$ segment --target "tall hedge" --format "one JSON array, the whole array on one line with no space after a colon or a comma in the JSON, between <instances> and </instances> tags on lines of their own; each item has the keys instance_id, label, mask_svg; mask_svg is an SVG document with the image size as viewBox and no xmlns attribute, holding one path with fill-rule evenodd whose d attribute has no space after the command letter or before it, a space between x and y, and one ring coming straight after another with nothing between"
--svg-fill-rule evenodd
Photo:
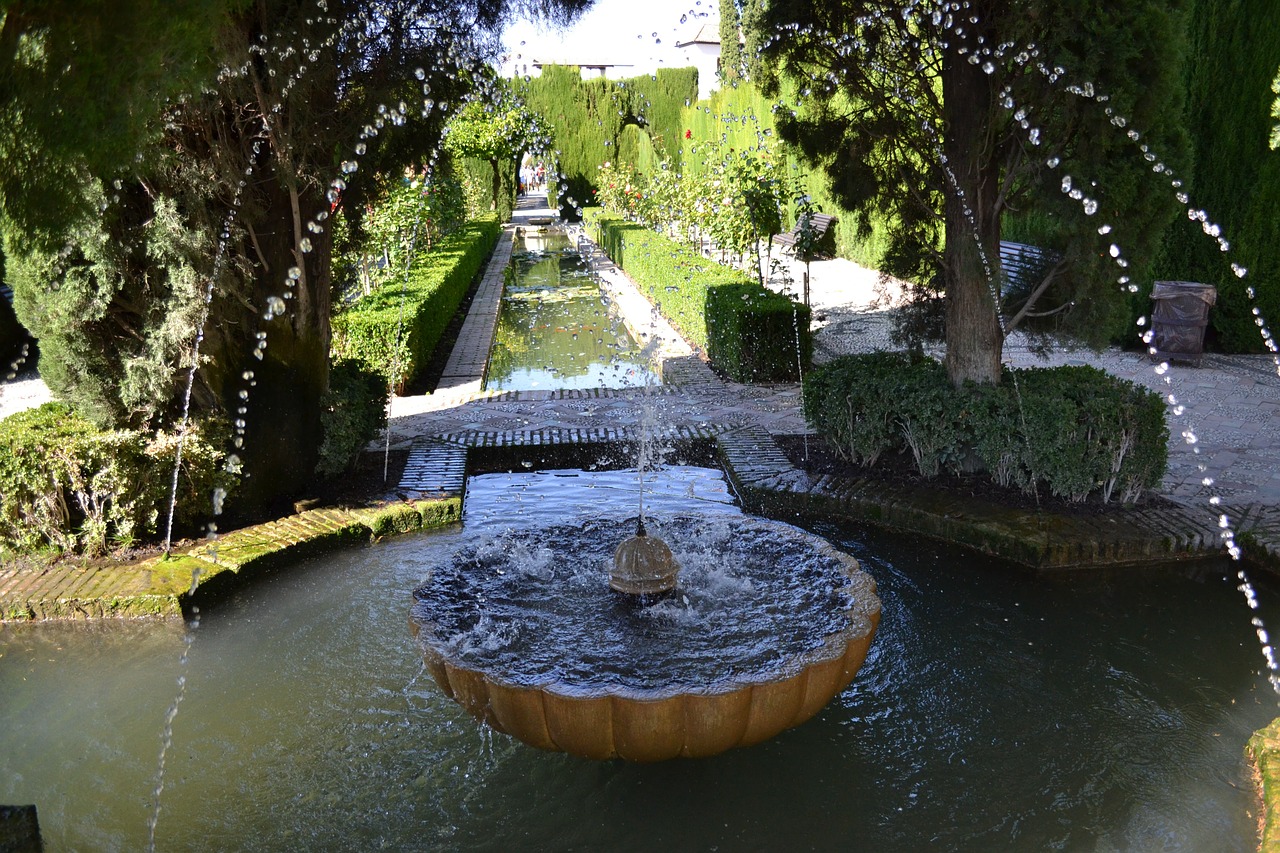
<instances>
[{"instance_id":1,"label":"tall hedge","mask_svg":"<svg viewBox=\"0 0 1280 853\"><path fill-rule=\"evenodd\" d=\"M1245 288L1253 286L1259 307L1272 324L1280 322L1280 163L1280 151L1270 149L1273 94L1270 87L1280 63L1280 5L1271 0L1196 0L1193 7L1187 93L1187 122L1194 150L1194 166L1184 175L1191 206L1206 211L1211 222L1220 225L1232 248L1229 257L1201 232L1201 224L1182 217L1168 232L1162 278L1205 282L1218 287L1219 299L1209 318L1219 346L1230 351L1261 351L1262 345ZM1231 260L1248 269L1248 277L1240 280L1228 266Z\"/></svg>"},{"instance_id":2,"label":"tall hedge","mask_svg":"<svg viewBox=\"0 0 1280 853\"><path fill-rule=\"evenodd\" d=\"M809 307L762 288L744 272L715 263L648 229L595 208L585 210L585 222L598 243L656 305L685 338L704 350L714 367L738 382L796 381L813 355Z\"/></svg>"},{"instance_id":3,"label":"tall hedge","mask_svg":"<svg viewBox=\"0 0 1280 853\"><path fill-rule=\"evenodd\" d=\"M394 279L367 296L361 298L333 317L332 355L334 359L351 359L384 377L392 388L401 389L428 363L450 320L456 312L473 279L481 270L502 232L496 216L491 214L468 223L438 241L430 251L418 254L406 277Z\"/></svg>"},{"instance_id":4,"label":"tall hedge","mask_svg":"<svg viewBox=\"0 0 1280 853\"><path fill-rule=\"evenodd\" d=\"M657 157L679 158L679 139L682 133L682 109L697 98L698 78L695 68L659 69L655 74L620 80L595 79L583 80L577 66L546 66L539 77L522 82L520 92L528 107L550 123L558 159L562 209L568 217L578 219L578 209L593 204L597 170L603 163L617 161L626 156L638 156L643 149L634 138L624 139L628 126L634 126L645 134Z\"/></svg>"}]
</instances>

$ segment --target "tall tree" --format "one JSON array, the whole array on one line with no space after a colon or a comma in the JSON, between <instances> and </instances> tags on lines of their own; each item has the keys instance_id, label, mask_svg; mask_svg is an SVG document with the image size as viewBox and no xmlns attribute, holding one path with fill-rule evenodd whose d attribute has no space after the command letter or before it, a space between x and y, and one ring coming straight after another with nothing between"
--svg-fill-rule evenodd
<instances>
[{"instance_id":1,"label":"tall tree","mask_svg":"<svg viewBox=\"0 0 1280 853\"><path fill-rule=\"evenodd\" d=\"M498 0L379 0L260 0L235 3L189 25L202 35L185 69L190 89L142 88L127 112L127 132L109 133L114 157L95 156L90 132L61 144L37 118L40 110L74 112L97 100L59 102L60 93L89 91L93 70L117 61L125 77L133 61L154 61L155 50L134 57L121 24L104 13L90 39L81 33L85 22L44 15L45 5L11 3L5 11L10 79L43 79L40 99L16 85L5 90L7 113L33 135L0 151L6 175L31 151L39 151L68 189L56 214L37 218L30 188L4 189L5 238L19 314L42 341L42 370L52 386L104 424L155 424L174 419L181 409L185 372L206 310L193 405L233 417L257 502L294 491L310 477L315 465L321 395L328 384L330 237L325 220L338 205L359 205L378 175L428 158L439 142L448 106L458 104L481 61L496 52L496 31L512 5ZM66 42L78 60L67 65L49 64L50 46ZM573 10L581 0L545 0L544 10ZM185 63L185 57L162 53L161 62ZM117 94L107 89L95 96L107 102Z\"/></svg>"},{"instance_id":2,"label":"tall tree","mask_svg":"<svg viewBox=\"0 0 1280 853\"><path fill-rule=\"evenodd\" d=\"M1100 0L974 0L968 3L873 0L802 0L768 6L763 27L776 34L763 49L798 94L779 114L780 133L826 170L838 201L867 221L886 218L895 223L883 270L944 294L946 365L953 383L998 381L1004 337L1013 324L1045 313L1088 333L1117 325L1126 302L1106 244L1099 244L1099 225L1129 224L1124 249L1130 258L1147 259L1175 205L1139 191L1136 175L1149 169L1119 124L1160 130L1143 138L1176 162L1185 145L1177 128L1184 3L1143 0L1121 4ZM1030 208L1042 213L1050 224L1043 231L1075 263L1077 275L1056 275L1017 299L1000 285L998 249L1006 219Z\"/></svg>"},{"instance_id":3,"label":"tall tree","mask_svg":"<svg viewBox=\"0 0 1280 853\"><path fill-rule=\"evenodd\" d=\"M1273 102L1269 89L1280 63L1280 6L1268 0L1194 0L1189 31L1192 45L1186 76L1187 126L1192 140L1193 156L1185 187L1192 208L1206 211L1208 224L1180 217L1166 235L1167 258L1161 269L1167 278L1215 284L1219 297L1210 317L1218 346L1231 351L1259 351L1262 346L1252 311L1256 304L1273 323L1280 312L1280 222L1275 215L1280 199L1280 155L1269 148ZM1229 253L1222 252L1214 240L1205 240L1204 224L1217 225L1232 247ZM1229 266L1233 262L1249 271L1247 278L1238 279ZM1246 289L1252 287L1257 299L1250 298Z\"/></svg>"},{"instance_id":4,"label":"tall tree","mask_svg":"<svg viewBox=\"0 0 1280 853\"><path fill-rule=\"evenodd\" d=\"M723 82L730 83L740 78L744 72L742 45L742 18L738 0L719 0L719 35L720 39L719 74Z\"/></svg>"}]
</instances>

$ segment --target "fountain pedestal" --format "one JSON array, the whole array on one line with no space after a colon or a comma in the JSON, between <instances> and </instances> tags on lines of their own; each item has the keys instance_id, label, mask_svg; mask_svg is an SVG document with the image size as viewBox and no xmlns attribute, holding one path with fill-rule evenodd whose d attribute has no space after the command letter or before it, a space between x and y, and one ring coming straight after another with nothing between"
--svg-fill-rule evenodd
<instances>
[{"instance_id":1,"label":"fountain pedestal","mask_svg":"<svg viewBox=\"0 0 1280 853\"><path fill-rule=\"evenodd\" d=\"M608 604L606 550L554 552L524 571L504 559L506 554L528 554L530 543L556 542L562 536L594 541L600 533L589 526L530 531L455 555L454 566L439 567L418 591L411 624L419 638L427 668L443 691L478 719L533 746L594 759L620 758L643 762L714 755L734 747L756 744L808 720L851 683L867 654L881 613L874 582L852 559L820 539L786 525L741 516L717 536L699 538L697 554L669 536L684 565L679 596L643 609ZM578 603L573 589L580 586L592 598ZM597 564L596 572L558 568ZM679 525L682 530L702 524L694 518Z\"/></svg>"},{"instance_id":2,"label":"fountain pedestal","mask_svg":"<svg viewBox=\"0 0 1280 853\"><path fill-rule=\"evenodd\" d=\"M673 590L676 586L679 567L668 545L660 539L648 536L642 520L638 523L637 534L621 542L614 556L614 568L608 583L613 590L629 595L642 596L655 595Z\"/></svg>"}]
</instances>

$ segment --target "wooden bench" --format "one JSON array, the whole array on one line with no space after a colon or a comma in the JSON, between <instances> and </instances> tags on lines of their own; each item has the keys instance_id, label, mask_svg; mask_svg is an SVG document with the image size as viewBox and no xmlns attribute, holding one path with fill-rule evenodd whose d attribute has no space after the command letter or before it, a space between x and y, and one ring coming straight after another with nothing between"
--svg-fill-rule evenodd
<instances>
[{"instance_id":1,"label":"wooden bench","mask_svg":"<svg viewBox=\"0 0 1280 853\"><path fill-rule=\"evenodd\" d=\"M999 248L1000 263L1003 276L1002 294L1008 297L1018 298L1028 296L1062 259L1062 255L1054 251L1031 245L1006 241L1001 241Z\"/></svg>"},{"instance_id":2,"label":"wooden bench","mask_svg":"<svg viewBox=\"0 0 1280 853\"><path fill-rule=\"evenodd\" d=\"M829 244L834 241L834 235L830 233L832 226L838 222L838 218L832 215L820 213L810 214L810 228L813 234L814 255L823 254L834 254L834 246ZM780 246L785 251L794 252L799 233L800 224L787 233L775 235L772 239L773 244Z\"/></svg>"}]
</instances>

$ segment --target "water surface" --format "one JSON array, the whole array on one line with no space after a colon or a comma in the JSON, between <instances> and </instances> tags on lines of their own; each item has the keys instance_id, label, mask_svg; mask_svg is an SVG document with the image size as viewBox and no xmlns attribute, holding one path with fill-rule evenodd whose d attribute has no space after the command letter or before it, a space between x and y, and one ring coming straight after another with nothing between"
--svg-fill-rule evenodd
<instances>
[{"instance_id":1,"label":"water surface","mask_svg":"<svg viewBox=\"0 0 1280 853\"><path fill-rule=\"evenodd\" d=\"M191 651L187 695L175 720L157 841L160 850L246 849L553 850L1127 851L1131 850L1250 851L1255 848L1254 794L1241 752L1250 733L1277 715L1247 610L1222 568L1086 572L1041 578L924 542L835 525L816 529L855 555L878 582L884 617L866 664L852 686L813 720L764 744L711 758L646 765L599 763L538 751L483 729L434 687L407 627L411 591L435 560L512 519L558 518L587 506L595 515L634 516L634 471L595 475L561 473L481 477L470 489L468 530L396 538L304 563L269 577L206 612ZM171 623L111 623L95 625L12 625L0 630L0 803L36 803L48 850L134 850L144 846L164 714L176 693L182 628ZM671 468L648 512L735 513L718 473ZM1275 589L1261 590L1263 617L1280 618Z\"/></svg>"},{"instance_id":2,"label":"water surface","mask_svg":"<svg viewBox=\"0 0 1280 853\"><path fill-rule=\"evenodd\" d=\"M514 249L485 380L486 390L531 390L638 387L659 383L638 345L604 300L588 265L563 232L549 231L520 237Z\"/></svg>"}]
</instances>

